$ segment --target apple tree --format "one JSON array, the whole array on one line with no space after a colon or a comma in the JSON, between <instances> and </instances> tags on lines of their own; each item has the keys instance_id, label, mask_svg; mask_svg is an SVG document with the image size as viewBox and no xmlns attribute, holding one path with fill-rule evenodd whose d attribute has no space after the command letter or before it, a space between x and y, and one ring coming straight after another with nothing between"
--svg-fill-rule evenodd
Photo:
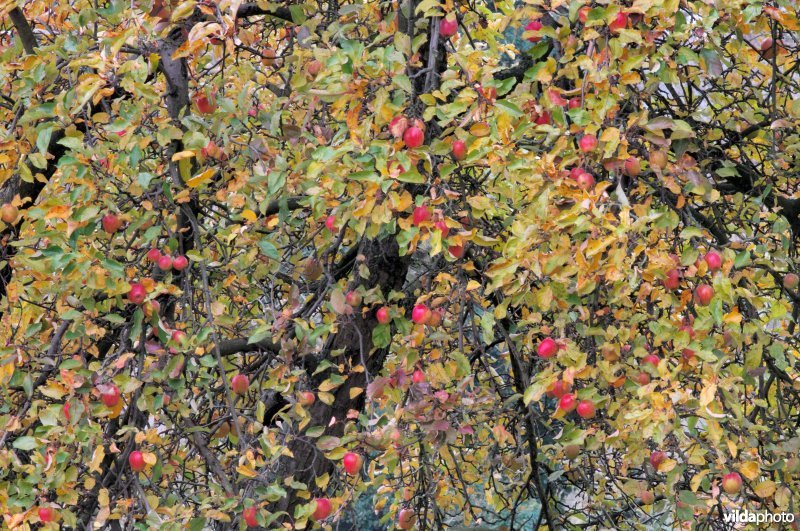
<instances>
[{"instance_id":1,"label":"apple tree","mask_svg":"<svg viewBox=\"0 0 800 531\"><path fill-rule=\"evenodd\" d=\"M337 527L561 529L723 527L724 515L735 509L793 514L798 503L800 396L796 323L800 315L798 157L800 20L793 0L570 0L486 1L420 0L272 2L127 0L44 2L0 3L0 514L9 529L293 529ZM355 510L367 500L375 518Z\"/></svg>"}]
</instances>

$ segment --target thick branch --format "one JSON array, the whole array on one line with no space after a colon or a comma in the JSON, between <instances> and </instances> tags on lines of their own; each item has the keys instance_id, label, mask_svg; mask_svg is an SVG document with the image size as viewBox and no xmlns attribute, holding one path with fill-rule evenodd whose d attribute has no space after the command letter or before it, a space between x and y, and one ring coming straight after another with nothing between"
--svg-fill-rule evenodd
<instances>
[{"instance_id":1,"label":"thick branch","mask_svg":"<svg viewBox=\"0 0 800 531\"><path fill-rule=\"evenodd\" d=\"M270 10L265 9L254 3L245 3L240 6L237 12L237 18L240 19L247 18L255 16L264 15L268 16L289 22L293 22L293 18L289 8L277 8Z\"/></svg>"},{"instance_id":2,"label":"thick branch","mask_svg":"<svg viewBox=\"0 0 800 531\"><path fill-rule=\"evenodd\" d=\"M27 54L33 55L38 44L37 40L27 20L21 10L17 6L9 12L9 16L17 31Z\"/></svg>"}]
</instances>

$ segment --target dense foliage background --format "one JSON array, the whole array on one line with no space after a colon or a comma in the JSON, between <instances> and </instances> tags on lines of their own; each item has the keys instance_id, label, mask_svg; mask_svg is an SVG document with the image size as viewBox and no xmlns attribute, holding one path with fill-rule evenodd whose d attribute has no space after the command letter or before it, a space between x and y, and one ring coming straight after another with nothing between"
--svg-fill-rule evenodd
<instances>
[{"instance_id":1,"label":"dense foliage background","mask_svg":"<svg viewBox=\"0 0 800 531\"><path fill-rule=\"evenodd\" d=\"M55 2L0 1L0 278L0 512L5 529L85 529L398 528L455 529L728 528L723 515L737 509L793 513L798 505L800 387L795 329L800 310L797 272L800 24L794 0L605 0L297 2L78 0Z\"/></svg>"}]
</instances>

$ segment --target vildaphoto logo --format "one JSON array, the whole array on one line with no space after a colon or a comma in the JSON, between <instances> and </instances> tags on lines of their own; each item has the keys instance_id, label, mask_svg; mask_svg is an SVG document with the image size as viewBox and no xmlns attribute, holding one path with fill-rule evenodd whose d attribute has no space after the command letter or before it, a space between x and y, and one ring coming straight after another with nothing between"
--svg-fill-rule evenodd
<instances>
[{"instance_id":1,"label":"vildaphoto logo","mask_svg":"<svg viewBox=\"0 0 800 531\"><path fill-rule=\"evenodd\" d=\"M725 523L791 523L795 521L795 514L788 512L771 513L766 511L750 511L746 509L725 513L723 516Z\"/></svg>"}]
</instances>

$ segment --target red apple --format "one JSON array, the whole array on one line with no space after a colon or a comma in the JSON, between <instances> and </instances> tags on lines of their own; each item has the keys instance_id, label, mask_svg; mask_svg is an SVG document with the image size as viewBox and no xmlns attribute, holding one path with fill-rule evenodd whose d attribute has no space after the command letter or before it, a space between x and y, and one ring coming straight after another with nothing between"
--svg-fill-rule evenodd
<instances>
[{"instance_id":1,"label":"red apple","mask_svg":"<svg viewBox=\"0 0 800 531\"><path fill-rule=\"evenodd\" d=\"M52 522L54 518L53 510L49 507L39 507L38 511L38 515L41 522L46 523Z\"/></svg>"},{"instance_id":2,"label":"red apple","mask_svg":"<svg viewBox=\"0 0 800 531\"><path fill-rule=\"evenodd\" d=\"M640 364L643 366L648 364L653 366L656 369L661 359L657 355L653 354L649 354L642 358Z\"/></svg>"},{"instance_id":3,"label":"red apple","mask_svg":"<svg viewBox=\"0 0 800 531\"><path fill-rule=\"evenodd\" d=\"M231 380L231 387L234 392L239 395L243 395L247 393L250 384L248 376L244 374L239 373L234 376Z\"/></svg>"},{"instance_id":4,"label":"red apple","mask_svg":"<svg viewBox=\"0 0 800 531\"><path fill-rule=\"evenodd\" d=\"M157 263L158 268L162 270L162 271L166 271L172 269L173 263L173 258L169 255L162 255L159 259Z\"/></svg>"},{"instance_id":5,"label":"red apple","mask_svg":"<svg viewBox=\"0 0 800 531\"><path fill-rule=\"evenodd\" d=\"M566 457L570 460L574 460L579 456L581 448L579 445L569 445L564 448L564 453Z\"/></svg>"},{"instance_id":6,"label":"red apple","mask_svg":"<svg viewBox=\"0 0 800 531\"><path fill-rule=\"evenodd\" d=\"M148 260L155 263L160 259L162 255L160 251L156 248L151 248L148 252L146 256L147 260Z\"/></svg>"},{"instance_id":7,"label":"red apple","mask_svg":"<svg viewBox=\"0 0 800 531\"><path fill-rule=\"evenodd\" d=\"M421 370L417 369L413 372L411 380L412 379L413 384L418 384L422 383L426 381L426 377L425 373Z\"/></svg>"},{"instance_id":8,"label":"red apple","mask_svg":"<svg viewBox=\"0 0 800 531\"><path fill-rule=\"evenodd\" d=\"M569 109L573 109L581 107L581 102L580 98L575 97L577 98L571 98L568 102L568 107Z\"/></svg>"},{"instance_id":9,"label":"red apple","mask_svg":"<svg viewBox=\"0 0 800 531\"><path fill-rule=\"evenodd\" d=\"M393 118L389 125L389 130L393 137L397 139L402 138L409 125L408 119L404 115L400 115Z\"/></svg>"},{"instance_id":10,"label":"red apple","mask_svg":"<svg viewBox=\"0 0 800 531\"><path fill-rule=\"evenodd\" d=\"M116 406L119 402L120 396L120 391L118 387L113 384L109 384L101 389L101 399L104 404L108 407L112 408Z\"/></svg>"},{"instance_id":11,"label":"red apple","mask_svg":"<svg viewBox=\"0 0 800 531\"><path fill-rule=\"evenodd\" d=\"M361 468L363 462L363 458L359 454L352 452L347 452L343 457L342 461L343 463L343 467L348 474L353 475L358 474Z\"/></svg>"},{"instance_id":12,"label":"red apple","mask_svg":"<svg viewBox=\"0 0 800 531\"><path fill-rule=\"evenodd\" d=\"M525 32L537 32L542 29L543 25L540 20L533 20L528 23L525 27ZM534 43L538 42L543 38L537 34L533 36L529 36L527 40Z\"/></svg>"},{"instance_id":13,"label":"red apple","mask_svg":"<svg viewBox=\"0 0 800 531\"><path fill-rule=\"evenodd\" d=\"M592 151L597 147L598 143L596 136L586 134L581 137L579 141L579 145L580 149L584 152L588 152Z\"/></svg>"},{"instance_id":14,"label":"red apple","mask_svg":"<svg viewBox=\"0 0 800 531\"><path fill-rule=\"evenodd\" d=\"M570 171L570 177L573 179L577 180L577 179L581 174L586 173L587 173L585 169L583 167L575 166L577 167L573 167Z\"/></svg>"},{"instance_id":15,"label":"red apple","mask_svg":"<svg viewBox=\"0 0 800 531\"><path fill-rule=\"evenodd\" d=\"M397 525L398 529L404 530L408 530L412 529L414 525L416 520L416 516L413 510L409 508L404 508L399 511L397 519Z\"/></svg>"},{"instance_id":16,"label":"red apple","mask_svg":"<svg viewBox=\"0 0 800 531\"><path fill-rule=\"evenodd\" d=\"M555 340L547 336L538 346L537 351L538 356L542 358L550 358L556 355L559 349L559 347Z\"/></svg>"},{"instance_id":17,"label":"red apple","mask_svg":"<svg viewBox=\"0 0 800 531\"><path fill-rule=\"evenodd\" d=\"M315 401L315 396L313 392L309 391L300 391L300 397L298 401L299 404L305 407L311 406Z\"/></svg>"},{"instance_id":18,"label":"red apple","mask_svg":"<svg viewBox=\"0 0 800 531\"><path fill-rule=\"evenodd\" d=\"M657 471L660 464L665 460L667 456L666 456L665 452L661 451L652 451L649 458L649 461L652 467Z\"/></svg>"},{"instance_id":19,"label":"red apple","mask_svg":"<svg viewBox=\"0 0 800 531\"><path fill-rule=\"evenodd\" d=\"M712 287L706 284L700 284L695 290L695 297L697 301L701 306L705 306L709 305L714 295L714 291Z\"/></svg>"},{"instance_id":20,"label":"red apple","mask_svg":"<svg viewBox=\"0 0 800 531\"><path fill-rule=\"evenodd\" d=\"M362 301L362 295L356 291L350 290L345 296L345 302L352 307L359 307Z\"/></svg>"},{"instance_id":21,"label":"red apple","mask_svg":"<svg viewBox=\"0 0 800 531\"><path fill-rule=\"evenodd\" d=\"M576 408L577 404L577 400L574 394L570 393L565 394L559 399L558 408L565 412L571 412Z\"/></svg>"},{"instance_id":22,"label":"red apple","mask_svg":"<svg viewBox=\"0 0 800 531\"><path fill-rule=\"evenodd\" d=\"M4 203L0 209L0 218L4 223L9 224L14 223L18 216L18 211L17 207L9 203Z\"/></svg>"},{"instance_id":23,"label":"red apple","mask_svg":"<svg viewBox=\"0 0 800 531\"><path fill-rule=\"evenodd\" d=\"M457 33L458 23L456 17L452 15L448 15L448 16L440 20L439 27L440 35L445 38L449 38Z\"/></svg>"},{"instance_id":24,"label":"red apple","mask_svg":"<svg viewBox=\"0 0 800 531\"><path fill-rule=\"evenodd\" d=\"M448 251L454 258L459 259L463 256L465 250L463 245L454 245L448 247Z\"/></svg>"},{"instance_id":25,"label":"red apple","mask_svg":"<svg viewBox=\"0 0 800 531\"><path fill-rule=\"evenodd\" d=\"M314 500L315 504L315 509L313 513L312 518L316 521L323 520L331 514L332 510L332 505L329 499L325 498L317 498Z\"/></svg>"},{"instance_id":26,"label":"red apple","mask_svg":"<svg viewBox=\"0 0 800 531\"><path fill-rule=\"evenodd\" d=\"M425 222L431 219L431 213L429 207L425 206L418 206L414 208L412 216L412 222L416 227Z\"/></svg>"},{"instance_id":27,"label":"red apple","mask_svg":"<svg viewBox=\"0 0 800 531\"><path fill-rule=\"evenodd\" d=\"M242 516L245 523L248 527L258 527L257 516L257 512L255 507L244 508Z\"/></svg>"},{"instance_id":28,"label":"red apple","mask_svg":"<svg viewBox=\"0 0 800 531\"><path fill-rule=\"evenodd\" d=\"M537 125L546 125L551 123L551 116L549 112L547 111L543 111L542 114L537 117L534 121Z\"/></svg>"},{"instance_id":29,"label":"red apple","mask_svg":"<svg viewBox=\"0 0 800 531\"><path fill-rule=\"evenodd\" d=\"M188 267L189 263L188 258L184 255L180 255L175 257L173 261L172 266L175 270L180 271Z\"/></svg>"},{"instance_id":30,"label":"red apple","mask_svg":"<svg viewBox=\"0 0 800 531\"><path fill-rule=\"evenodd\" d=\"M553 398L559 399L569 392L571 390L571 386L569 383L562 380L557 380L549 386L546 392L546 395Z\"/></svg>"},{"instance_id":31,"label":"red apple","mask_svg":"<svg viewBox=\"0 0 800 531\"><path fill-rule=\"evenodd\" d=\"M625 160L624 165L624 170L626 174L630 177L635 177L639 175L641 170L641 165L640 160L636 157L631 156Z\"/></svg>"},{"instance_id":32,"label":"red apple","mask_svg":"<svg viewBox=\"0 0 800 531\"><path fill-rule=\"evenodd\" d=\"M404 142L406 146L411 149L416 148L422 145L424 140L424 135L423 131L419 128L415 126L411 126L404 132L403 137Z\"/></svg>"},{"instance_id":33,"label":"red apple","mask_svg":"<svg viewBox=\"0 0 800 531\"><path fill-rule=\"evenodd\" d=\"M789 272L785 275L783 279L783 286L788 289L796 289L800 283L800 276L794 273Z\"/></svg>"},{"instance_id":34,"label":"red apple","mask_svg":"<svg viewBox=\"0 0 800 531\"><path fill-rule=\"evenodd\" d=\"M173 342L183 345L188 339L187 335L184 331L178 330L174 330L171 335L171 338Z\"/></svg>"},{"instance_id":35,"label":"red apple","mask_svg":"<svg viewBox=\"0 0 800 531\"><path fill-rule=\"evenodd\" d=\"M325 221L325 226L329 231L334 232L336 231L336 219L334 215L328 215Z\"/></svg>"},{"instance_id":36,"label":"red apple","mask_svg":"<svg viewBox=\"0 0 800 531\"><path fill-rule=\"evenodd\" d=\"M707 264L710 271L715 271L721 268L722 264L722 259L721 255L717 252L712 250L707 253L704 258Z\"/></svg>"},{"instance_id":37,"label":"red apple","mask_svg":"<svg viewBox=\"0 0 800 531\"><path fill-rule=\"evenodd\" d=\"M727 493L732 495L737 493L741 490L742 484L742 479L739 473L735 472L731 472L723 476L722 481L722 489Z\"/></svg>"},{"instance_id":38,"label":"red apple","mask_svg":"<svg viewBox=\"0 0 800 531\"><path fill-rule=\"evenodd\" d=\"M204 114L208 114L213 113L216 107L213 103L211 103L206 95L202 93L194 95L194 101L195 105L200 113Z\"/></svg>"},{"instance_id":39,"label":"red apple","mask_svg":"<svg viewBox=\"0 0 800 531\"><path fill-rule=\"evenodd\" d=\"M129 458L129 464L131 468L134 472L140 472L145 469L145 463L143 455L141 451L135 450L130 453Z\"/></svg>"},{"instance_id":40,"label":"red apple","mask_svg":"<svg viewBox=\"0 0 800 531\"><path fill-rule=\"evenodd\" d=\"M615 32L620 30L626 28L628 21L628 14L623 12L619 12L614 19L609 25L610 30Z\"/></svg>"},{"instance_id":41,"label":"red apple","mask_svg":"<svg viewBox=\"0 0 800 531\"><path fill-rule=\"evenodd\" d=\"M679 287L680 283L680 272L676 269L672 269L667 272L666 278L663 280L663 284L666 289L673 291Z\"/></svg>"},{"instance_id":42,"label":"red apple","mask_svg":"<svg viewBox=\"0 0 800 531\"><path fill-rule=\"evenodd\" d=\"M643 386L649 384L651 380L650 375L645 372L641 371L643 372L639 372L634 378L634 382L635 380L639 385Z\"/></svg>"},{"instance_id":43,"label":"red apple","mask_svg":"<svg viewBox=\"0 0 800 531\"><path fill-rule=\"evenodd\" d=\"M685 362L689 362L690 360L696 356L696 354L694 350L688 348L684 348L682 351L682 358Z\"/></svg>"},{"instance_id":44,"label":"red apple","mask_svg":"<svg viewBox=\"0 0 800 531\"><path fill-rule=\"evenodd\" d=\"M466 148L466 142L462 140L458 139L453 142L452 147L452 154L455 160L462 161L466 156L467 151Z\"/></svg>"},{"instance_id":45,"label":"red apple","mask_svg":"<svg viewBox=\"0 0 800 531\"><path fill-rule=\"evenodd\" d=\"M595 179L591 174L587 173L583 173L578 176L576 181L579 188L583 190L588 190L594 187L595 183Z\"/></svg>"},{"instance_id":46,"label":"red apple","mask_svg":"<svg viewBox=\"0 0 800 531\"><path fill-rule=\"evenodd\" d=\"M435 222L435 226L441 233L442 238L446 238L449 233L449 228L444 220L440 220Z\"/></svg>"},{"instance_id":47,"label":"red apple","mask_svg":"<svg viewBox=\"0 0 800 531\"><path fill-rule=\"evenodd\" d=\"M391 320L390 311L388 307L384 306L376 310L376 317L377 321L381 324L388 324Z\"/></svg>"},{"instance_id":48,"label":"red apple","mask_svg":"<svg viewBox=\"0 0 800 531\"><path fill-rule=\"evenodd\" d=\"M417 324L425 324L430 319L431 313L430 309L424 304L418 304L413 307L412 312L412 321Z\"/></svg>"},{"instance_id":49,"label":"red apple","mask_svg":"<svg viewBox=\"0 0 800 531\"><path fill-rule=\"evenodd\" d=\"M596 410L594 405L591 401L585 400L581 400L576 409L578 414L581 418L588 419L595 417Z\"/></svg>"},{"instance_id":50,"label":"red apple","mask_svg":"<svg viewBox=\"0 0 800 531\"><path fill-rule=\"evenodd\" d=\"M113 234L121 228L122 224L122 220L116 215L112 213L110 213L103 216L101 222L104 231L109 234Z\"/></svg>"}]
</instances>

